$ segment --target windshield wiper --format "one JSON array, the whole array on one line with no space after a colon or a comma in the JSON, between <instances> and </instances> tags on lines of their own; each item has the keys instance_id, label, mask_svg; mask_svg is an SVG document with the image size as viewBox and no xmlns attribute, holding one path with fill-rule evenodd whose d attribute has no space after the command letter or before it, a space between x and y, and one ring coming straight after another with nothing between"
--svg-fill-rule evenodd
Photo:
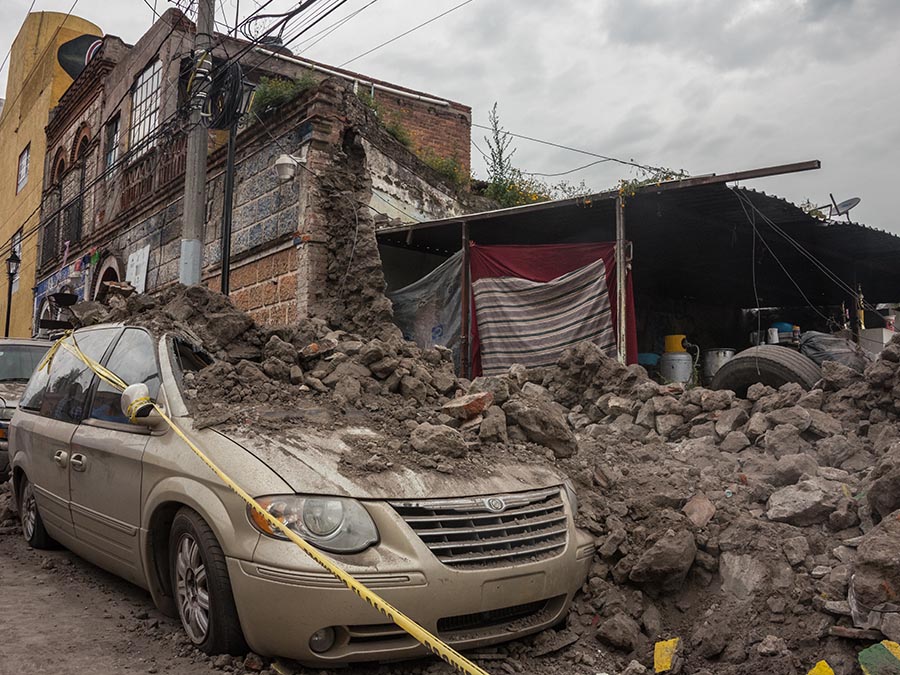
<instances>
[{"instance_id":1,"label":"windshield wiper","mask_svg":"<svg viewBox=\"0 0 900 675\"><path fill-rule=\"evenodd\" d=\"M0 377L0 382L29 382L29 377Z\"/></svg>"}]
</instances>

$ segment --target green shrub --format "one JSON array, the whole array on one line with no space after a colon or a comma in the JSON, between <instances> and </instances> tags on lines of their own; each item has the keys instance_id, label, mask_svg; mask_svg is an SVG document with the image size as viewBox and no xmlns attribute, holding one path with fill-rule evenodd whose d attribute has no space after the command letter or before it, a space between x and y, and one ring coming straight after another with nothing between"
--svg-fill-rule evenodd
<instances>
[{"instance_id":1,"label":"green shrub","mask_svg":"<svg viewBox=\"0 0 900 675\"><path fill-rule=\"evenodd\" d=\"M371 94L367 91L363 90L359 90L356 95L364 105L374 111L377 118L386 131L399 142L406 147L411 149L413 145L412 137L409 132L403 124L399 116L395 114L386 114L384 110Z\"/></svg>"},{"instance_id":2,"label":"green shrub","mask_svg":"<svg viewBox=\"0 0 900 675\"><path fill-rule=\"evenodd\" d=\"M432 169L444 177L458 188L463 188L468 184L470 179L459 160L455 157L443 157L438 155L432 151L427 149L419 155L421 160Z\"/></svg>"},{"instance_id":3,"label":"green shrub","mask_svg":"<svg viewBox=\"0 0 900 675\"><path fill-rule=\"evenodd\" d=\"M297 97L304 92L316 86L317 82L310 72L296 80L278 77L263 76L255 88L252 106L252 112L260 115L269 113Z\"/></svg>"}]
</instances>

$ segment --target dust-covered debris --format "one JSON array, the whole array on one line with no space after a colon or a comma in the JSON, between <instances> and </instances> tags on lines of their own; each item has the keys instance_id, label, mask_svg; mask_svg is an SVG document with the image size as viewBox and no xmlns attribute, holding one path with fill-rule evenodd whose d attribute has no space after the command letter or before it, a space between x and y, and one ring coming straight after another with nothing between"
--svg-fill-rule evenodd
<instances>
[{"instance_id":1,"label":"dust-covered debris","mask_svg":"<svg viewBox=\"0 0 900 675\"><path fill-rule=\"evenodd\" d=\"M456 378L448 350L420 348L403 340L395 327L377 322L367 329L313 319L277 329L258 326L219 295L197 287L174 287L154 296L135 295L83 314L95 320L123 320L187 336L218 360L203 370L185 375L184 390L198 423L276 432L298 422L324 430L363 426L377 432L376 440L360 434L341 470L378 473L399 464L464 474L501 459L551 465L574 480L580 500L578 523L597 538L591 573L564 626L532 639L492 648L506 672L551 673L639 672L651 667L654 641L680 636L679 663L684 672L805 672L824 658L837 673L852 673L859 644L847 635L896 635L900 605L900 529L900 338L863 372L825 363L822 381L809 392L792 383L777 389L755 384L742 399L731 392L658 385L638 366L622 366L588 342L566 350L555 366L531 369L515 367L503 376L479 377L469 383Z\"/></svg>"}]
</instances>

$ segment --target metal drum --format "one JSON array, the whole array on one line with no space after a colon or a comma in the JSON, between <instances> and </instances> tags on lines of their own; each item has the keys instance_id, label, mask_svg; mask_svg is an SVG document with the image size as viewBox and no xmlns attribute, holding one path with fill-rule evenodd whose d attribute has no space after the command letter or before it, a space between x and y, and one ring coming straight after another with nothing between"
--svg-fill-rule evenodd
<instances>
[{"instance_id":1,"label":"metal drum","mask_svg":"<svg viewBox=\"0 0 900 675\"><path fill-rule=\"evenodd\" d=\"M734 357L736 352L734 348L712 348L704 351L702 357L701 372L702 378L705 383L709 383L720 368Z\"/></svg>"}]
</instances>

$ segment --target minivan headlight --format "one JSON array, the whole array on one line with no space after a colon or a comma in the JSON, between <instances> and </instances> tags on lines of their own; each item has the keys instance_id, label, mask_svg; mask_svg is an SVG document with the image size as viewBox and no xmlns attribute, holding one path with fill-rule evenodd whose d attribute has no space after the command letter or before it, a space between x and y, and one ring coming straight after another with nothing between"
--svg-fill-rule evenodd
<instances>
[{"instance_id":1,"label":"minivan headlight","mask_svg":"<svg viewBox=\"0 0 900 675\"><path fill-rule=\"evenodd\" d=\"M11 420L14 415L16 408L12 407L0 407L0 420L7 421Z\"/></svg>"},{"instance_id":2,"label":"minivan headlight","mask_svg":"<svg viewBox=\"0 0 900 675\"><path fill-rule=\"evenodd\" d=\"M338 553L354 553L359 552L378 542L378 531L370 515L359 501L347 498L292 495L259 496L256 500L265 510L301 537L322 550ZM265 518L248 505L247 511L250 522L262 533L275 538L287 539L281 531L273 528Z\"/></svg>"}]
</instances>

